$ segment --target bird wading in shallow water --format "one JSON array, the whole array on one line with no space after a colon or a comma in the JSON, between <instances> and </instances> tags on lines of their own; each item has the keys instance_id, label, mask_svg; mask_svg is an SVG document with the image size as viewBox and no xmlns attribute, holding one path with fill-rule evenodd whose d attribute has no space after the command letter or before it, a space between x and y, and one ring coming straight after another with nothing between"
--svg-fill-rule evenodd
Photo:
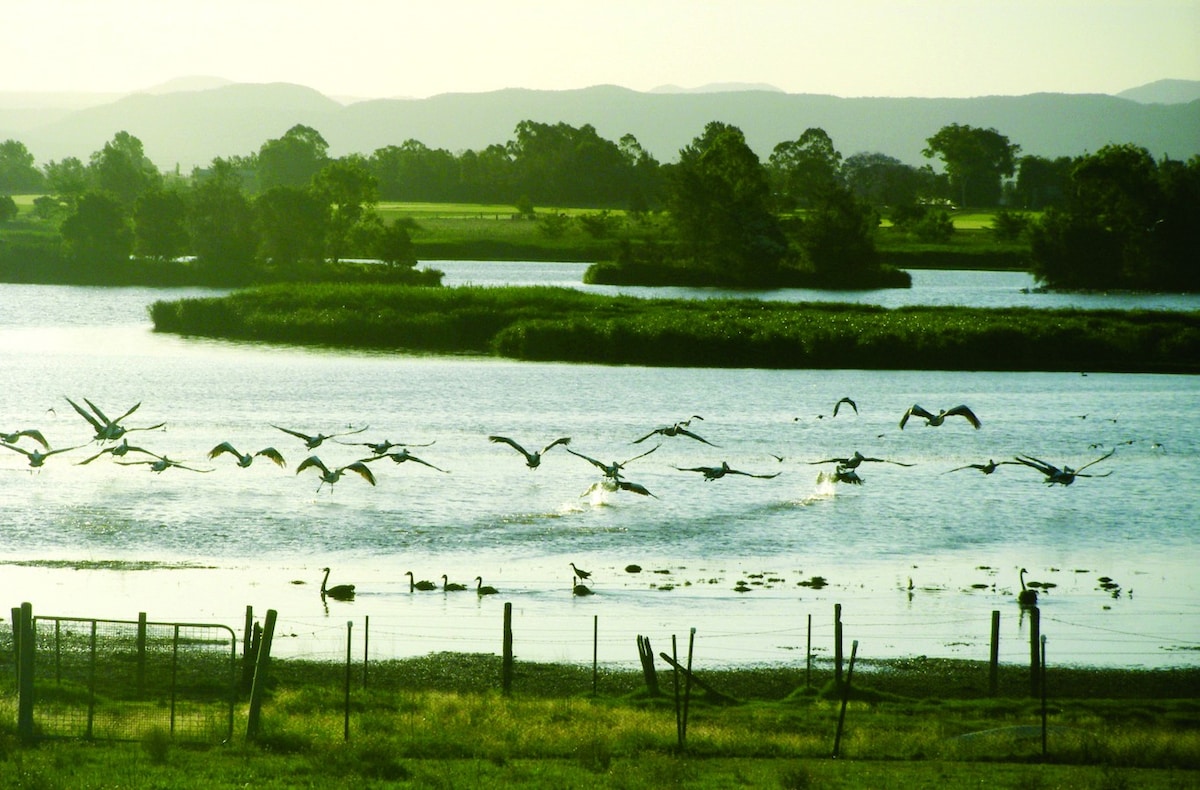
<instances>
[{"instance_id":1,"label":"bird wading in shallow water","mask_svg":"<svg viewBox=\"0 0 1200 790\"><path fill-rule=\"evenodd\" d=\"M352 600L355 596L355 585L351 584L341 584L330 587L326 587L331 570L329 567L323 569L324 576L321 585L320 592L322 599L329 597L336 600L345 601Z\"/></svg>"},{"instance_id":2,"label":"bird wading in shallow water","mask_svg":"<svg viewBox=\"0 0 1200 790\"><path fill-rule=\"evenodd\" d=\"M527 467L531 470L535 470L540 466L542 457L548 451L556 446L569 444L571 440L569 437L561 437L551 442L540 450L533 452L528 451L515 441L507 437L491 434L488 438L490 442L507 444L525 457Z\"/></svg>"},{"instance_id":3,"label":"bird wading in shallow water","mask_svg":"<svg viewBox=\"0 0 1200 790\"><path fill-rule=\"evenodd\" d=\"M1021 590L1018 596L1018 602L1021 607L1028 608L1036 606L1038 601L1038 595L1037 591L1026 587L1024 577L1027 572L1026 568L1021 568L1019 574Z\"/></svg>"},{"instance_id":4,"label":"bird wading in shallow water","mask_svg":"<svg viewBox=\"0 0 1200 790\"><path fill-rule=\"evenodd\" d=\"M948 410L942 410L936 415L924 409L919 404L914 404L905 412L900 421L899 426L903 430L909 418L914 416L924 418L928 427L937 427L942 425L947 417L954 416L962 416L976 429L981 428L981 422L968 406L962 405L956 406Z\"/></svg>"}]
</instances>

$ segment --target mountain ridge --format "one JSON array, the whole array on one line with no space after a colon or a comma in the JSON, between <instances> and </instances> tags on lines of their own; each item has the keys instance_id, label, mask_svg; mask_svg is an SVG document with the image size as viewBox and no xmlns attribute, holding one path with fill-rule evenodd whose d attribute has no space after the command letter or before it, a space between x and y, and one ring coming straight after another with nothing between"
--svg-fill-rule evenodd
<instances>
[{"instance_id":1,"label":"mountain ridge","mask_svg":"<svg viewBox=\"0 0 1200 790\"><path fill-rule=\"evenodd\" d=\"M366 99L343 103L305 86L288 83L230 83L206 89L138 93L76 109L43 106L30 111L14 107L12 101L0 102L0 139L20 139L40 164L73 155L84 161L122 129L141 139L147 155L162 169L208 166L213 158L249 154L297 123L312 126L329 142L331 155L370 154L376 149L414 139L428 146L458 152L507 142L521 120L593 126L600 136L616 141L629 132L658 160L669 163L711 121L721 121L741 128L750 146L765 160L777 143L798 138L807 127L823 127L844 156L866 151L883 153L914 165L929 163L920 155L928 137L950 122L997 129L1028 154L1051 157L1080 155L1111 143L1129 142L1146 147L1156 157L1186 158L1200 153L1200 100L1185 104L1149 103L1103 94L1043 93L965 98L840 97L822 94L794 94L765 89L697 90L681 92L641 92L611 84L559 91L513 88L477 93L446 93L424 98Z\"/></svg>"}]
</instances>

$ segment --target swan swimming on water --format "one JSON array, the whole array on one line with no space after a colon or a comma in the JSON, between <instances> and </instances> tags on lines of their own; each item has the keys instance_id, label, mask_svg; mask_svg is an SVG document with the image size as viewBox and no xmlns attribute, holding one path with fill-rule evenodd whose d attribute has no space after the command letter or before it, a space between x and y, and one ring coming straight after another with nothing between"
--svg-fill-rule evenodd
<instances>
[{"instance_id":1,"label":"swan swimming on water","mask_svg":"<svg viewBox=\"0 0 1200 790\"><path fill-rule=\"evenodd\" d=\"M346 601L353 600L355 596L355 584L341 584L330 587L326 586L331 570L329 567L323 568L324 576L321 585L320 592L322 599L329 597L341 601Z\"/></svg>"}]
</instances>

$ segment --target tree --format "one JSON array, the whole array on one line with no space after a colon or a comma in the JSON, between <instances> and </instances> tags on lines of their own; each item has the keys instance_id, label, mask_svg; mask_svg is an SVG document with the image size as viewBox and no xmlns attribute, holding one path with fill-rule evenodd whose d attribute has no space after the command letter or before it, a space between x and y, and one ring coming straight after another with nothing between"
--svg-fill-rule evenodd
<instances>
[{"instance_id":1,"label":"tree","mask_svg":"<svg viewBox=\"0 0 1200 790\"><path fill-rule=\"evenodd\" d=\"M0 195L0 223L8 222L16 218L18 214L18 208L13 198L8 195Z\"/></svg>"},{"instance_id":2,"label":"tree","mask_svg":"<svg viewBox=\"0 0 1200 790\"><path fill-rule=\"evenodd\" d=\"M822 280L845 286L851 286L864 283L864 274L878 270L879 263L874 241L874 232L879 222L879 216L869 205L858 199L847 187L834 187L823 190L799 223L797 238L805 262Z\"/></svg>"},{"instance_id":3,"label":"tree","mask_svg":"<svg viewBox=\"0 0 1200 790\"><path fill-rule=\"evenodd\" d=\"M1014 193L1018 205L1024 209L1038 211L1053 205L1061 205L1066 197L1071 173L1074 163L1070 157L1060 157L1053 160L1037 156L1023 156L1018 163L1018 173Z\"/></svg>"},{"instance_id":4,"label":"tree","mask_svg":"<svg viewBox=\"0 0 1200 790\"><path fill-rule=\"evenodd\" d=\"M260 189L264 191L276 186L307 187L327 160L328 143L314 128L298 124L289 129L282 137L264 142L258 153L258 181Z\"/></svg>"},{"instance_id":5,"label":"tree","mask_svg":"<svg viewBox=\"0 0 1200 790\"><path fill-rule=\"evenodd\" d=\"M798 140L778 143L772 152L767 165L774 194L783 209L811 207L824 198L825 193L838 187L840 181L839 170L842 156L834 147L832 140L822 128L807 128Z\"/></svg>"},{"instance_id":6,"label":"tree","mask_svg":"<svg viewBox=\"0 0 1200 790\"><path fill-rule=\"evenodd\" d=\"M237 283L247 279L248 265L253 261L257 244L257 235L253 226L253 210L241 187L241 177L236 163L218 158L206 174L195 186L188 198L188 225L191 241L191 249L205 268L219 272L223 279Z\"/></svg>"},{"instance_id":7,"label":"tree","mask_svg":"<svg viewBox=\"0 0 1200 790\"><path fill-rule=\"evenodd\" d=\"M378 201L378 182L368 169L365 161L361 156L354 155L330 161L313 177L313 193L326 202L329 212L329 232L327 240L327 249L331 258L336 261L343 256L352 230Z\"/></svg>"},{"instance_id":8,"label":"tree","mask_svg":"<svg viewBox=\"0 0 1200 790\"><path fill-rule=\"evenodd\" d=\"M877 208L916 204L920 199L932 197L936 189L935 183L936 177L929 167L916 168L884 154L863 152L847 157L842 164L841 173L844 183L856 196Z\"/></svg>"},{"instance_id":9,"label":"tree","mask_svg":"<svg viewBox=\"0 0 1200 790\"><path fill-rule=\"evenodd\" d=\"M20 141L9 139L0 144L0 195L20 194L38 192L43 188L43 176L36 167L34 157Z\"/></svg>"},{"instance_id":10,"label":"tree","mask_svg":"<svg viewBox=\"0 0 1200 790\"><path fill-rule=\"evenodd\" d=\"M256 223L259 233L259 256L278 265L302 262L315 262L323 260L330 213L329 205L311 190L292 187L277 186L268 190L258 197L254 204Z\"/></svg>"},{"instance_id":11,"label":"tree","mask_svg":"<svg viewBox=\"0 0 1200 790\"><path fill-rule=\"evenodd\" d=\"M89 170L93 187L107 192L114 196L127 210L131 210L139 196L162 185L162 178L156 167L145 155L142 142L136 137L122 130L99 151L92 154Z\"/></svg>"},{"instance_id":12,"label":"tree","mask_svg":"<svg viewBox=\"0 0 1200 790\"><path fill-rule=\"evenodd\" d=\"M51 192L59 197L61 201L72 207L79 197L90 188L91 179L88 170L77 157L67 157L59 162L51 161L45 166L46 182Z\"/></svg>"},{"instance_id":13,"label":"tree","mask_svg":"<svg viewBox=\"0 0 1200 790\"><path fill-rule=\"evenodd\" d=\"M1194 158L1186 164L1166 160L1158 164L1146 149L1130 144L1104 146L1094 154L1078 158L1071 172L1067 197L1062 206L1049 209L1031 229L1032 269L1038 278L1055 287L1162 289L1200 290L1200 268L1194 252L1200 245L1200 158Z\"/></svg>"},{"instance_id":14,"label":"tree","mask_svg":"<svg viewBox=\"0 0 1200 790\"><path fill-rule=\"evenodd\" d=\"M1001 194L1001 181L1003 177L1011 177L1015 169L1015 158L1021 147L1009 142L1008 138L994 129L981 129L967 125L951 124L942 128L926 141L928 145L922 152L926 158L940 157L950 178L951 189L962 206L993 206L998 204Z\"/></svg>"},{"instance_id":15,"label":"tree","mask_svg":"<svg viewBox=\"0 0 1200 790\"><path fill-rule=\"evenodd\" d=\"M410 268L415 267L417 260L415 249L411 239L410 230L416 226L411 219L396 219L391 224L380 227L374 240L373 253L376 258L384 263L394 267L403 267Z\"/></svg>"},{"instance_id":16,"label":"tree","mask_svg":"<svg viewBox=\"0 0 1200 790\"><path fill-rule=\"evenodd\" d=\"M756 154L749 148L740 129L714 120L706 126L703 134L680 152L680 160L669 173L667 203L685 264L710 271L723 281L740 285L757 285L769 283L776 277L787 252L786 241L777 219L769 209L769 187L765 171Z\"/></svg>"},{"instance_id":17,"label":"tree","mask_svg":"<svg viewBox=\"0 0 1200 790\"><path fill-rule=\"evenodd\" d=\"M134 223L134 249L140 255L161 260L170 260L186 254L188 250L187 208L181 195L176 191L156 190L142 194L134 205L133 219Z\"/></svg>"},{"instance_id":18,"label":"tree","mask_svg":"<svg viewBox=\"0 0 1200 790\"><path fill-rule=\"evenodd\" d=\"M107 193L87 192L79 197L74 212L63 220L60 232L69 255L78 262L101 267L127 262L133 245L133 235L124 208L116 198Z\"/></svg>"}]
</instances>

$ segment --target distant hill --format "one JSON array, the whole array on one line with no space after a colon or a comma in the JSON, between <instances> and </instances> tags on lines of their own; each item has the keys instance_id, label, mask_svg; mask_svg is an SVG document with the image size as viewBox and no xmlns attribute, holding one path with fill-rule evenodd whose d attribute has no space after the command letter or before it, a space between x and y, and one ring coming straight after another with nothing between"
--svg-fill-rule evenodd
<instances>
[{"instance_id":1,"label":"distant hill","mask_svg":"<svg viewBox=\"0 0 1200 790\"><path fill-rule=\"evenodd\" d=\"M481 93L450 93L422 99L380 99L343 104L306 87L288 84L229 84L205 90L141 93L95 106L30 113L0 103L0 138L21 140L40 163L73 155L85 160L122 129L142 139L147 154L163 169L209 164L214 157L251 153L298 122L316 128L330 144L331 154L366 153L413 138L428 146L457 152L507 142L520 120L594 126L600 135L613 141L630 132L661 162L672 162L709 121L719 120L741 128L749 143L764 160L779 142L796 139L809 127L823 127L845 157L863 151L881 152L917 166L928 162L920 154L929 136L948 123L996 128L1029 155L1074 156L1114 143L1134 142L1159 155L1186 158L1200 152L1200 104L1150 104L1106 95L1040 94L952 99L908 98L842 98L825 95L789 94L768 89L665 93L638 92L611 85L561 91L512 89Z\"/></svg>"},{"instance_id":2,"label":"distant hill","mask_svg":"<svg viewBox=\"0 0 1200 790\"><path fill-rule=\"evenodd\" d=\"M1118 93L1118 97L1127 99L1141 103L1176 104L1186 104L1200 99L1200 81L1192 80L1164 79Z\"/></svg>"}]
</instances>

